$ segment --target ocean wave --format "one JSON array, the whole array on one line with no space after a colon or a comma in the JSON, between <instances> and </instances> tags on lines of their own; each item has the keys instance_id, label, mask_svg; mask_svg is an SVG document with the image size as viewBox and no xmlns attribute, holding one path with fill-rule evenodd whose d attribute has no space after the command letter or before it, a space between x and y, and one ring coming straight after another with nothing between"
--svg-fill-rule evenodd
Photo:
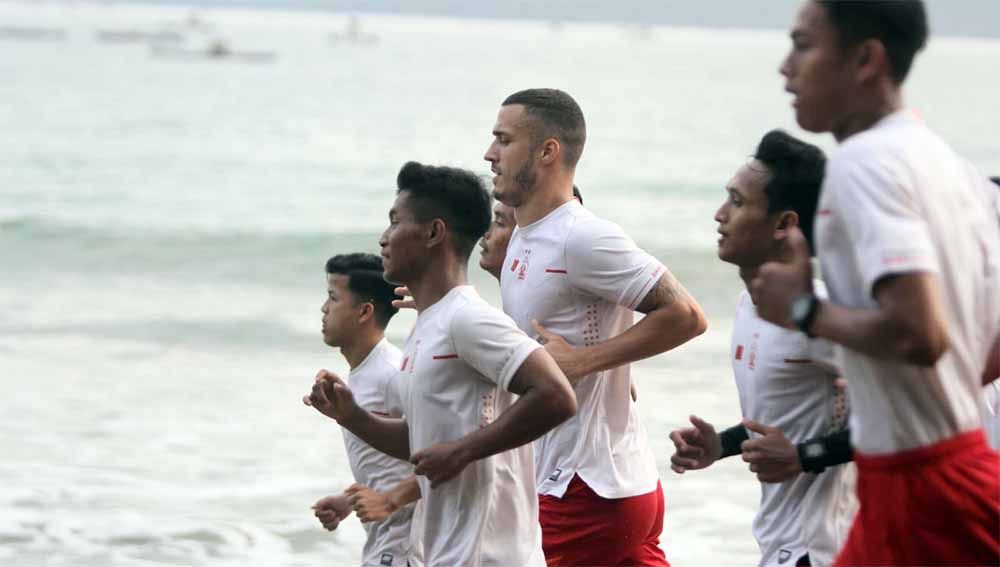
<instances>
[{"instance_id":1,"label":"ocean wave","mask_svg":"<svg viewBox=\"0 0 1000 567\"><path fill-rule=\"evenodd\" d=\"M0 219L0 236L5 244L8 270L1 277L22 277L27 273L44 274L50 271L85 274L89 276L113 274L145 274L197 280L210 280L239 278L281 284L299 282L310 274L322 273L325 260L333 254L360 251L378 253L377 232L332 232L317 230L305 230L294 234L263 231L235 230L224 231L141 229L117 226L91 226L38 216L22 215Z\"/></svg>"}]
</instances>

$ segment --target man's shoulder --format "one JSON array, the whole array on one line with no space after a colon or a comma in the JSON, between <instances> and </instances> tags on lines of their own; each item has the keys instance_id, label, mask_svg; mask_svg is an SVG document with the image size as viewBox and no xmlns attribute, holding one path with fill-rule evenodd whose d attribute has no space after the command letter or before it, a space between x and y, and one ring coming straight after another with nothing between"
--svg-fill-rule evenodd
<instances>
[{"instance_id":1,"label":"man's shoulder","mask_svg":"<svg viewBox=\"0 0 1000 567\"><path fill-rule=\"evenodd\" d=\"M568 255L576 253L588 255L593 251L593 247L603 240L610 239L631 241L630 237L620 225L610 220L598 216L587 210L588 214L579 216L565 229L564 236Z\"/></svg>"},{"instance_id":2,"label":"man's shoulder","mask_svg":"<svg viewBox=\"0 0 1000 567\"><path fill-rule=\"evenodd\" d=\"M466 296L462 301L453 303L449 326L453 334L460 334L477 333L483 322L488 321L499 320L513 324L512 320L503 311L477 296Z\"/></svg>"},{"instance_id":3,"label":"man's shoulder","mask_svg":"<svg viewBox=\"0 0 1000 567\"><path fill-rule=\"evenodd\" d=\"M851 136L842 142L829 158L828 170L835 173L853 165L865 165L897 163L904 164L911 159L920 159L916 154L937 151L944 146L942 140L921 121L908 111L903 111L889 117L874 127Z\"/></svg>"}]
</instances>

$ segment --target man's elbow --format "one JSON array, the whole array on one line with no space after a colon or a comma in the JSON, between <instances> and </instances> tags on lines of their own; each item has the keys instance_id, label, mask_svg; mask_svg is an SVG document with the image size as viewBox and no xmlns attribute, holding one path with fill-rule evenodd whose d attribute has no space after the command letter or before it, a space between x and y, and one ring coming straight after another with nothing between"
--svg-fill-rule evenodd
<instances>
[{"instance_id":1,"label":"man's elbow","mask_svg":"<svg viewBox=\"0 0 1000 567\"><path fill-rule=\"evenodd\" d=\"M578 407L577 400L574 391L567 383L551 392L549 396L548 412L552 417L554 424L553 426L560 424L570 419L577 413Z\"/></svg>"},{"instance_id":2,"label":"man's elbow","mask_svg":"<svg viewBox=\"0 0 1000 567\"><path fill-rule=\"evenodd\" d=\"M899 349L900 356L904 362L921 367L933 367L948 350L947 340L942 336L934 336L930 334L921 334L901 341Z\"/></svg>"},{"instance_id":3,"label":"man's elbow","mask_svg":"<svg viewBox=\"0 0 1000 567\"><path fill-rule=\"evenodd\" d=\"M707 320L699 304L693 299L683 305L683 317L681 323L685 342L694 338L702 334L707 330L708 324Z\"/></svg>"}]
</instances>

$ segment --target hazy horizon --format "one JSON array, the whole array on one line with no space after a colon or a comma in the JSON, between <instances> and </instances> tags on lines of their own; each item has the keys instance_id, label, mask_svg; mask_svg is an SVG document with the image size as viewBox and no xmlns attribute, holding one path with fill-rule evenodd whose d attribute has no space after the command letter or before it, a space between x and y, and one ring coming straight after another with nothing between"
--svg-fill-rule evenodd
<instances>
[{"instance_id":1,"label":"hazy horizon","mask_svg":"<svg viewBox=\"0 0 1000 567\"><path fill-rule=\"evenodd\" d=\"M531 0L509 0L503 4L456 0L109 0L105 4L132 3L212 7L257 7L271 9L298 9L340 12L422 15L468 18L535 20L558 22L598 22L716 28L785 29L791 22L800 0L769 0L765 2L747 2L743 0L706 0L696 3L679 0L634 0L624 3L611 4L600 0L550 0L541 5ZM1000 3L995 0L927 0L933 35L1000 38Z\"/></svg>"}]
</instances>

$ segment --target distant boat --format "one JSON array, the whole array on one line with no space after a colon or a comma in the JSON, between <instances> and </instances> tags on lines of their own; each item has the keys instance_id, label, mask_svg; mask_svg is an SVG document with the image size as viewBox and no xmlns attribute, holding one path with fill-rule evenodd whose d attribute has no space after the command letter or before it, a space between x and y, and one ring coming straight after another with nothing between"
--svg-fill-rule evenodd
<instances>
[{"instance_id":1,"label":"distant boat","mask_svg":"<svg viewBox=\"0 0 1000 567\"><path fill-rule=\"evenodd\" d=\"M224 41L217 41L202 49L191 49L152 45L151 50L152 55L157 57L183 59L222 60L230 60L247 62L264 63L273 61L276 57L275 52L260 51L233 50Z\"/></svg>"},{"instance_id":2,"label":"distant boat","mask_svg":"<svg viewBox=\"0 0 1000 567\"><path fill-rule=\"evenodd\" d=\"M351 15L343 31L332 33L331 39L334 43L343 44L368 45L373 45L378 43L379 39L377 35L362 31L360 20L356 15Z\"/></svg>"},{"instance_id":3,"label":"distant boat","mask_svg":"<svg viewBox=\"0 0 1000 567\"><path fill-rule=\"evenodd\" d=\"M178 32L168 30L148 31L132 29L124 30L98 30L97 35L98 40L105 43L117 43L121 44L142 43L179 43L184 41L183 35Z\"/></svg>"},{"instance_id":4,"label":"distant boat","mask_svg":"<svg viewBox=\"0 0 1000 567\"><path fill-rule=\"evenodd\" d=\"M6 39L25 40L48 41L61 41L67 39L67 33L64 29L37 27L7 26L2 26L0 29L0 38Z\"/></svg>"},{"instance_id":5,"label":"distant boat","mask_svg":"<svg viewBox=\"0 0 1000 567\"><path fill-rule=\"evenodd\" d=\"M196 12L191 11L184 19L176 21L167 21L163 23L164 27L171 29L193 32L207 33L212 31L215 27L212 23L204 19Z\"/></svg>"}]
</instances>

